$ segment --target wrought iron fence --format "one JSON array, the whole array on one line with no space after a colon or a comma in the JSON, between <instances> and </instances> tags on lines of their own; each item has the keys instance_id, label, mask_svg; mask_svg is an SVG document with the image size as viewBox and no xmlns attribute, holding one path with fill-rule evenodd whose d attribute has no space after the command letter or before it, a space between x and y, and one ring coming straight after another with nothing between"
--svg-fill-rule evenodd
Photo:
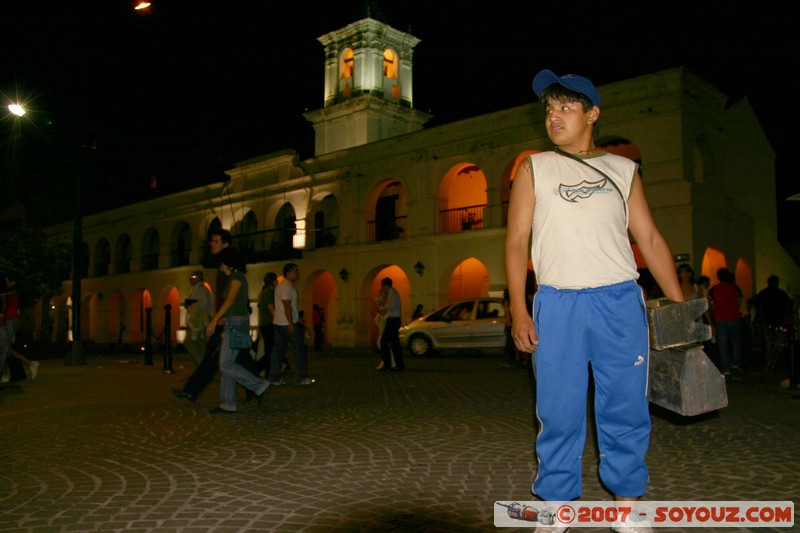
<instances>
[{"instance_id":1,"label":"wrought iron fence","mask_svg":"<svg viewBox=\"0 0 800 533\"><path fill-rule=\"evenodd\" d=\"M483 227L483 215L486 204L444 210L440 210L440 232L445 233L457 232L481 228Z\"/></svg>"},{"instance_id":2,"label":"wrought iron fence","mask_svg":"<svg viewBox=\"0 0 800 533\"><path fill-rule=\"evenodd\" d=\"M367 222L367 242L376 242L400 239L405 237L404 235L407 231L407 215L379 221L373 220Z\"/></svg>"}]
</instances>

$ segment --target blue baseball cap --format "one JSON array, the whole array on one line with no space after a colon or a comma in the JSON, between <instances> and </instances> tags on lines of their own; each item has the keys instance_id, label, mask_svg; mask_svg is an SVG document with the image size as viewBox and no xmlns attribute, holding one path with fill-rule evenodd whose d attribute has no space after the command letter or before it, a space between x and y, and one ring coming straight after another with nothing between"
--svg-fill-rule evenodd
<instances>
[{"instance_id":1,"label":"blue baseball cap","mask_svg":"<svg viewBox=\"0 0 800 533\"><path fill-rule=\"evenodd\" d=\"M586 96L591 100L593 104L599 107L601 102L599 93L592 82L588 79L579 75L569 74L560 77L551 71L546 69L536 74L533 80L533 90L537 97L548 87L556 83L571 90L582 94Z\"/></svg>"}]
</instances>

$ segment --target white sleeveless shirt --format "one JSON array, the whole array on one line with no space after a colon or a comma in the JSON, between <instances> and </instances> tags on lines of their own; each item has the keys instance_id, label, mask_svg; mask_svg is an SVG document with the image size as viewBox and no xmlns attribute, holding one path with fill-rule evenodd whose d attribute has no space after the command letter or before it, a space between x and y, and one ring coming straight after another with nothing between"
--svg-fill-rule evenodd
<instances>
[{"instance_id":1,"label":"white sleeveless shirt","mask_svg":"<svg viewBox=\"0 0 800 533\"><path fill-rule=\"evenodd\" d=\"M600 169L613 179L620 191L598 172L566 156L551 151L530 155L535 197L531 255L538 283L561 289L581 289L605 286L639 278L627 231L628 227L627 202L638 165L627 158L608 153L582 157L586 162Z\"/></svg>"}]
</instances>

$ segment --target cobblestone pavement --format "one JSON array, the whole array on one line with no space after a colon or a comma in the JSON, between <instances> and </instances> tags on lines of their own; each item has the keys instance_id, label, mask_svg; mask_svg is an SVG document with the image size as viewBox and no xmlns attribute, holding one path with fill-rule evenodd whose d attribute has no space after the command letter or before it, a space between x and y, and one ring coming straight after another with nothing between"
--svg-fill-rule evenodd
<instances>
[{"instance_id":1,"label":"cobblestone pavement","mask_svg":"<svg viewBox=\"0 0 800 533\"><path fill-rule=\"evenodd\" d=\"M195 404L174 398L169 388L181 385L194 366L186 355L175 356L175 374L163 374L161 360L149 367L127 355L90 355L87 366L65 366L62 360L43 360L37 381L13 383L0 393L0 531L40 533L82 531L222 532L269 531L492 531L494 501L532 501L534 415L531 379L527 370L500 368L498 355L447 354L428 359L408 358L408 372L375 372L377 357L363 349L310 353L310 368L318 383L308 387L288 386L270 388L264 407L245 405L234 415L210 415L207 409L217 405L218 383L214 383ZM717 413L685 419L654 408L652 442L649 457L651 476L648 500L788 500L800 495L800 399L776 387L777 377L753 373L729 384L729 407ZM596 476L597 458L590 430L584 462L584 500L610 500Z\"/></svg>"}]
</instances>

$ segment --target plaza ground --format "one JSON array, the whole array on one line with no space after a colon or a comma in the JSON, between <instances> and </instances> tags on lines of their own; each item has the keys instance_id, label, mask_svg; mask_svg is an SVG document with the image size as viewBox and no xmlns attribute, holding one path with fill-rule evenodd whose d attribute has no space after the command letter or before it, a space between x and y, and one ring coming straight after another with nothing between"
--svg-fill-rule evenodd
<instances>
[{"instance_id":1,"label":"plaza ground","mask_svg":"<svg viewBox=\"0 0 800 533\"><path fill-rule=\"evenodd\" d=\"M218 404L218 382L212 383L195 404L173 397L171 387L180 387L195 365L184 353L174 355L174 374L164 373L161 354L156 354L153 366L145 365L141 354L89 354L86 366L65 366L63 357L43 359L37 380L12 383L0 392L0 531L39 533L83 531L125 532L408 531L493 531L494 501L528 501L535 467L533 381L528 370L500 368L500 354L443 354L423 359L407 356L407 372L375 372L378 357L367 349L330 350L309 354L314 385L271 387L265 406L241 405L235 415L212 415L207 411ZM790 500L800 495L800 400L798 394L778 388L780 377L753 368L729 383L729 407L714 413L686 419L653 406L653 434L648 460L651 476L647 500ZM590 430L584 461L584 500L611 500L598 479L594 433Z\"/></svg>"}]
</instances>

